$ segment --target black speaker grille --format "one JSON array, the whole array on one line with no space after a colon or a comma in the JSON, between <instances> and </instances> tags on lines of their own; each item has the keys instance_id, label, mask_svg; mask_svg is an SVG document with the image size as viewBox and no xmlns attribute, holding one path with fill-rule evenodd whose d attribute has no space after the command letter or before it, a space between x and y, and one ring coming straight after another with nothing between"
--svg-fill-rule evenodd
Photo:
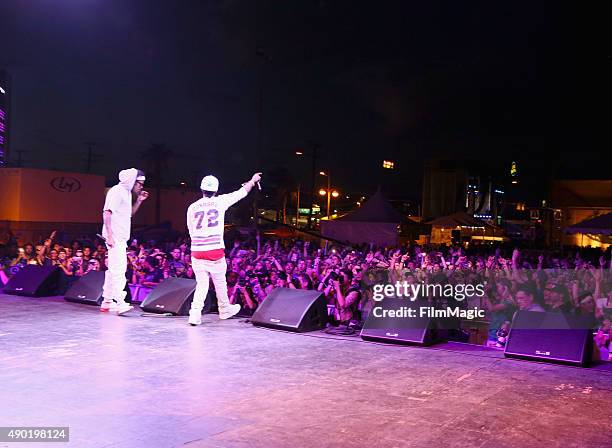
<instances>
[{"instance_id":1,"label":"black speaker grille","mask_svg":"<svg viewBox=\"0 0 612 448\"><path fill-rule=\"evenodd\" d=\"M195 280L169 277L159 284L147 297L141 304L141 308L146 312L159 313L170 313L176 315L188 315L189 310L195 289L197 284Z\"/></svg>"},{"instance_id":2,"label":"black speaker grille","mask_svg":"<svg viewBox=\"0 0 612 448\"><path fill-rule=\"evenodd\" d=\"M377 317L373 309L369 314L367 319L361 332L361 338L365 340L402 344L428 345L432 343L436 340L436 329L434 319L423 317ZM386 298L374 305L384 310L397 310L403 307L417 309L421 305L406 299L390 298Z\"/></svg>"},{"instance_id":3,"label":"black speaker grille","mask_svg":"<svg viewBox=\"0 0 612 448\"><path fill-rule=\"evenodd\" d=\"M251 320L254 325L299 332L312 331L323 328L327 321L327 307L323 294L317 291L299 290L284 288L278 288L271 291L255 312Z\"/></svg>"},{"instance_id":4,"label":"black speaker grille","mask_svg":"<svg viewBox=\"0 0 612 448\"><path fill-rule=\"evenodd\" d=\"M60 272L59 268L52 266L43 266L27 265L13 276L6 285L3 291L8 294L20 295L33 297L50 296L55 295Z\"/></svg>"},{"instance_id":5,"label":"black speaker grille","mask_svg":"<svg viewBox=\"0 0 612 448\"><path fill-rule=\"evenodd\" d=\"M590 362L592 339L592 330L587 327L586 320L579 317L561 313L518 311L514 317L505 352L505 356L579 365L586 365Z\"/></svg>"}]
</instances>

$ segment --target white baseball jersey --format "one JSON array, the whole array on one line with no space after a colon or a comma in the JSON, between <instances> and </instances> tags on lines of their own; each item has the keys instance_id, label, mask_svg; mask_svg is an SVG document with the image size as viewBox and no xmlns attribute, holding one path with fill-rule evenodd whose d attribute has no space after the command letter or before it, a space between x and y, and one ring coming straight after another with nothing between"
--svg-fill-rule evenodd
<instances>
[{"instance_id":1,"label":"white baseball jersey","mask_svg":"<svg viewBox=\"0 0 612 448\"><path fill-rule=\"evenodd\" d=\"M193 203L189 207L187 211L187 224L191 239L191 251L206 251L218 249L225 249L223 237L224 231L224 218L226 210L241 199L247 196L248 193L246 189L242 187L234 192L209 198L204 197Z\"/></svg>"}]
</instances>

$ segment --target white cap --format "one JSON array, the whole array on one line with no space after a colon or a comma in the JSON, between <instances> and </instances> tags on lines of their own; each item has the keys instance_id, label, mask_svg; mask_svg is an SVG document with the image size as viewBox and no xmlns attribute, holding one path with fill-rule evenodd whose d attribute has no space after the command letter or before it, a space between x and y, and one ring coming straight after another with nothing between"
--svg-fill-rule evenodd
<instances>
[{"instance_id":1,"label":"white cap","mask_svg":"<svg viewBox=\"0 0 612 448\"><path fill-rule=\"evenodd\" d=\"M204 191L214 192L218 192L219 183L218 179L215 176L209 175L203 178L201 182L200 189Z\"/></svg>"}]
</instances>

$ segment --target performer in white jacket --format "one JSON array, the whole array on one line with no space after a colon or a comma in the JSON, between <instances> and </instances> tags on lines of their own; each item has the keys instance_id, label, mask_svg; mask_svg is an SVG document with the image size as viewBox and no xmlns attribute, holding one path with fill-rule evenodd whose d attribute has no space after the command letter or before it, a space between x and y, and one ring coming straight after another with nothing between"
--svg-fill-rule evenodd
<instances>
[{"instance_id":1,"label":"performer in white jacket","mask_svg":"<svg viewBox=\"0 0 612 448\"><path fill-rule=\"evenodd\" d=\"M105 312L112 311L120 315L129 312L133 307L125 302L126 291L125 293L127 262L127 242L130 236L131 228L131 218L136 213L143 201L150 195L143 189L145 178L144 172L134 168L130 168L119 172L119 183L111 188L107 193L103 211L103 226L102 235L105 239L108 250L108 268L105 274L105 279L103 289L103 301L100 307L100 311ZM132 202L132 195L136 196L136 202Z\"/></svg>"},{"instance_id":2,"label":"performer in white jacket","mask_svg":"<svg viewBox=\"0 0 612 448\"><path fill-rule=\"evenodd\" d=\"M255 173L249 181L243 184L241 188L231 193L217 196L219 182L217 178L210 175L203 178L201 185L203 197L189 206L187 213L187 223L191 239L191 247L192 265L196 278L197 284L189 316L188 323L193 326L201 324L201 314L209 287L209 276L212 277L218 302L220 319L227 319L237 314L240 310L240 304L231 305L228 298L226 278L227 263L225 257L223 234L224 230L224 216L227 209L248 194L255 184L261 180L261 173Z\"/></svg>"}]
</instances>

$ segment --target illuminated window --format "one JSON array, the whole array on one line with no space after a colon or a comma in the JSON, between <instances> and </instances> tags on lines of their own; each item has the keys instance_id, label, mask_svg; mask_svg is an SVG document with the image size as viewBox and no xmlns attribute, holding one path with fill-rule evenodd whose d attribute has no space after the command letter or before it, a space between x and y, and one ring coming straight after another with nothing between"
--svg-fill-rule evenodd
<instances>
[{"instance_id":1,"label":"illuminated window","mask_svg":"<svg viewBox=\"0 0 612 448\"><path fill-rule=\"evenodd\" d=\"M383 168L386 169L394 169L394 161L387 160L383 160Z\"/></svg>"}]
</instances>

